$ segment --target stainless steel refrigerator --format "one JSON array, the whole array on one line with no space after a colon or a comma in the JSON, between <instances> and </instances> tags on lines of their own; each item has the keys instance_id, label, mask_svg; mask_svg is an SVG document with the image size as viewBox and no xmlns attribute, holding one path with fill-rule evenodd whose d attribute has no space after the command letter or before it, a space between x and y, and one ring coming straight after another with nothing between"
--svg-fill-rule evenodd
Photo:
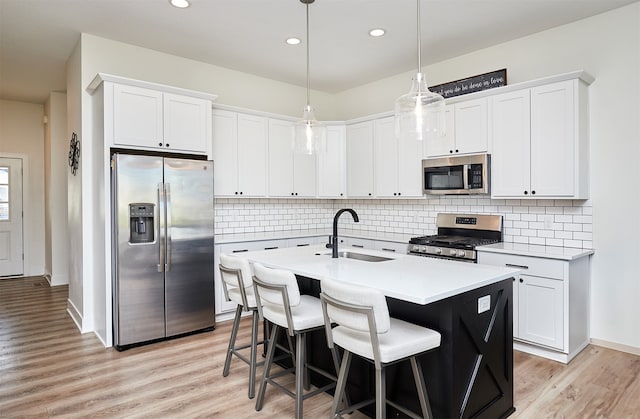
<instances>
[{"instance_id":1,"label":"stainless steel refrigerator","mask_svg":"<svg viewBox=\"0 0 640 419\"><path fill-rule=\"evenodd\" d=\"M112 250L114 343L117 349L125 349L132 345L215 327L214 292L214 231L213 162L158 156L113 153L112 158L112 204L113 246Z\"/></svg>"}]
</instances>

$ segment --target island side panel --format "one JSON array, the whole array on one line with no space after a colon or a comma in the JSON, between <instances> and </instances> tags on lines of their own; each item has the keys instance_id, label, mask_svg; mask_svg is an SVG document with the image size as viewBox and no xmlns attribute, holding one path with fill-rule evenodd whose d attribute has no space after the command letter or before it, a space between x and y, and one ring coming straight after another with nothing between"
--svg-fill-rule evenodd
<instances>
[{"instance_id":1,"label":"island side panel","mask_svg":"<svg viewBox=\"0 0 640 419\"><path fill-rule=\"evenodd\" d=\"M512 278L427 305L420 305L394 299L387 299L391 316L437 330L442 334L442 343L438 350L420 357L433 411L435 417L449 418L490 417L505 417L513 413L513 387ZM420 409L411 387L412 381L410 369L398 366L402 371L395 373L404 377L394 380L400 385L388 386L390 398L414 409ZM491 299L488 310L478 313L478 299L487 296Z\"/></svg>"}]
</instances>

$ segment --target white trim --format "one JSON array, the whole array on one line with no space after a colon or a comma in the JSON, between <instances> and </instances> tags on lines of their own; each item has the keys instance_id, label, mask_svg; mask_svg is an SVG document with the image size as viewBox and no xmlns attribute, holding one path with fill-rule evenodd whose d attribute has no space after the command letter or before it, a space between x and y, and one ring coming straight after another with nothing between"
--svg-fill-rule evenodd
<instances>
[{"instance_id":1,"label":"white trim","mask_svg":"<svg viewBox=\"0 0 640 419\"><path fill-rule=\"evenodd\" d=\"M122 84L144 88L152 89L164 92L172 93L214 101L218 95L186 89L166 85L128 78L99 72L86 88L87 92L92 95L100 84L106 81L115 83Z\"/></svg>"},{"instance_id":2,"label":"white trim","mask_svg":"<svg viewBox=\"0 0 640 419\"><path fill-rule=\"evenodd\" d=\"M584 342L583 344L576 348L576 350L571 353L567 353L555 350L545 347L518 340L514 340L513 345L514 350L516 350L530 354L542 357L562 363L567 364L589 344L589 341Z\"/></svg>"},{"instance_id":3,"label":"white trim","mask_svg":"<svg viewBox=\"0 0 640 419\"><path fill-rule=\"evenodd\" d=\"M75 305L74 304L70 299L67 299L67 312L70 316L74 322L81 333L85 333L85 331L83 331L82 324L82 315Z\"/></svg>"},{"instance_id":4,"label":"white trim","mask_svg":"<svg viewBox=\"0 0 640 419\"><path fill-rule=\"evenodd\" d=\"M20 153L10 153L0 152L0 158L5 158L22 159L22 242L23 264L22 275L17 276L37 276L38 274L31 271L29 261L30 263L31 249L31 241L27 242L28 237L25 233L25 221L31 213L31 203L29 199L29 183L30 185L29 168L28 155Z\"/></svg>"},{"instance_id":5,"label":"white trim","mask_svg":"<svg viewBox=\"0 0 640 419\"><path fill-rule=\"evenodd\" d=\"M591 344L598 346L607 348L640 356L640 347L637 347L618 343L604 340L596 339L591 339Z\"/></svg>"}]
</instances>

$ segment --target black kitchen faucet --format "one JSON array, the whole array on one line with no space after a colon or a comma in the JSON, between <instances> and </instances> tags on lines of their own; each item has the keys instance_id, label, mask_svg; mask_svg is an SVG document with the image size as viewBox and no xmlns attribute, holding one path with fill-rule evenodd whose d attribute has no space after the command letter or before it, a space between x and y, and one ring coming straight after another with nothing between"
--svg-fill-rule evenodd
<instances>
[{"instance_id":1,"label":"black kitchen faucet","mask_svg":"<svg viewBox=\"0 0 640 419\"><path fill-rule=\"evenodd\" d=\"M333 232L332 239L330 244L332 248L332 258L338 258L338 220L341 214L348 211L352 215L354 222L360 222L357 213L352 209L341 209L337 211L334 217L333 226ZM329 245L326 246L329 247Z\"/></svg>"}]
</instances>

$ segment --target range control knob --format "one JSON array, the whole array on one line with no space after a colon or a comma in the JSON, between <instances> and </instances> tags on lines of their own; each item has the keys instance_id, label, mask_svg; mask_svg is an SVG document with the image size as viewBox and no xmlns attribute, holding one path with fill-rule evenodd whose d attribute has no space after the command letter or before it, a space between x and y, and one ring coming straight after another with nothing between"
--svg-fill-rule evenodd
<instances>
[{"instance_id":1,"label":"range control knob","mask_svg":"<svg viewBox=\"0 0 640 419\"><path fill-rule=\"evenodd\" d=\"M457 256L458 253L457 250L454 249L450 249L450 255L453 256Z\"/></svg>"},{"instance_id":2,"label":"range control knob","mask_svg":"<svg viewBox=\"0 0 640 419\"><path fill-rule=\"evenodd\" d=\"M465 256L465 252L464 250L460 250L457 252L457 256L459 257L463 257Z\"/></svg>"},{"instance_id":3,"label":"range control knob","mask_svg":"<svg viewBox=\"0 0 640 419\"><path fill-rule=\"evenodd\" d=\"M442 254L442 249L440 248L435 248L435 254Z\"/></svg>"}]
</instances>

